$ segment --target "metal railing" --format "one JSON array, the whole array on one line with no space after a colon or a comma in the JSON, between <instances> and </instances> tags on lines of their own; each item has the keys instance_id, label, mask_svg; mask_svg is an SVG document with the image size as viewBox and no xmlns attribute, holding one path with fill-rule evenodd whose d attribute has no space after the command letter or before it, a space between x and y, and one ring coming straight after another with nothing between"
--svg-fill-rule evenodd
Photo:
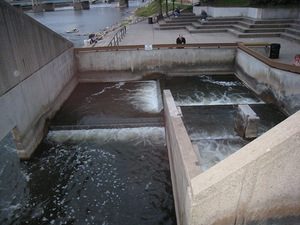
<instances>
[{"instance_id":1,"label":"metal railing","mask_svg":"<svg viewBox=\"0 0 300 225\"><path fill-rule=\"evenodd\" d=\"M282 70L286 71L300 74L300 67L297 66L284 63L275 61L259 53L248 47L243 43L238 43L238 48L242 50L250 55L266 64L271 67Z\"/></svg>"},{"instance_id":2,"label":"metal railing","mask_svg":"<svg viewBox=\"0 0 300 225\"><path fill-rule=\"evenodd\" d=\"M300 74L300 67L280 62L277 62L259 53L251 48L256 47L265 47L270 45L267 43L243 43L239 42L237 43L207 43L187 44L183 45L169 44L162 44L152 45L152 50L167 49L175 49L179 48L182 49L193 48L191 49L200 48L234 48L239 49L245 52L266 64L271 67L278 69L295 73ZM139 50L145 50L145 45L141 45L121 46L114 45L114 46L111 45L107 47L81 48L75 48L75 53L86 52L97 52L106 51Z\"/></svg>"},{"instance_id":3,"label":"metal railing","mask_svg":"<svg viewBox=\"0 0 300 225\"><path fill-rule=\"evenodd\" d=\"M119 44L124 37L126 33L126 26L124 26L118 30L113 37L109 43L108 46L119 46Z\"/></svg>"}]
</instances>

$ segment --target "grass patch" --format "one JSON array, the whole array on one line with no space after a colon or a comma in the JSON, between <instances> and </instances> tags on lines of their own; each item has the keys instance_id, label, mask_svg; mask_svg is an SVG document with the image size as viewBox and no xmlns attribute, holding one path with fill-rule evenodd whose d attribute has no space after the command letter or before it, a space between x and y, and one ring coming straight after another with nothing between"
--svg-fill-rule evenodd
<instances>
[{"instance_id":1,"label":"grass patch","mask_svg":"<svg viewBox=\"0 0 300 225\"><path fill-rule=\"evenodd\" d=\"M148 17L152 15L160 13L159 12L159 2L158 0L154 0L149 4L136 10L135 15L141 17ZM182 4L179 2L175 2L174 5L175 9L177 6L179 9L183 9L192 11L192 5L188 5ZM162 0L162 12L165 13L166 9L166 7L165 0ZM168 2L168 11L172 11L173 9L173 4L172 2Z\"/></svg>"}]
</instances>

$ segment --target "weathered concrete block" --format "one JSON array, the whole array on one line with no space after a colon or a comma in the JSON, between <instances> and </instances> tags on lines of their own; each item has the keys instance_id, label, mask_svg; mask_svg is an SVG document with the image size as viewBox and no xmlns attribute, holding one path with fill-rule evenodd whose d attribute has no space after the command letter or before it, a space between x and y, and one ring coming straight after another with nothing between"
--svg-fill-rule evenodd
<instances>
[{"instance_id":1,"label":"weathered concrete block","mask_svg":"<svg viewBox=\"0 0 300 225\"><path fill-rule=\"evenodd\" d=\"M238 107L238 111L235 120L235 130L241 137L248 138L256 138L257 136L258 124L260 119L256 114L251 108L249 105L239 105Z\"/></svg>"}]
</instances>

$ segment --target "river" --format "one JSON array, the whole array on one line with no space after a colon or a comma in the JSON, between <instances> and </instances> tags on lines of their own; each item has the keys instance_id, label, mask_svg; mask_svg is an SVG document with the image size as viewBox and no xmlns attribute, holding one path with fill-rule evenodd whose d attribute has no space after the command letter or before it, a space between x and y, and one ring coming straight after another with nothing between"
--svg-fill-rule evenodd
<instances>
[{"instance_id":1,"label":"river","mask_svg":"<svg viewBox=\"0 0 300 225\"><path fill-rule=\"evenodd\" d=\"M90 33L102 32L106 28L115 25L127 17L129 17L137 7L145 3L140 0L135 1L129 1L129 8L119 8L117 3L107 4L101 4L91 5L90 10L73 10L73 7L67 7L57 8L52 12L42 12L38 13L28 12L26 13L33 18L54 31L58 33L69 40L74 43L75 47L79 47L83 45L83 40L87 38ZM68 33L66 32L76 28L80 32L72 33Z\"/></svg>"}]
</instances>

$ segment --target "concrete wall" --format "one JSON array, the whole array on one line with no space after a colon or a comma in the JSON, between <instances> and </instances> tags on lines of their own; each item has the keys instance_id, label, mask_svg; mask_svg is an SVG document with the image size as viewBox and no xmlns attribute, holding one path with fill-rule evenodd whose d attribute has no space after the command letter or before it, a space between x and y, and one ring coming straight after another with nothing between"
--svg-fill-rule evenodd
<instances>
[{"instance_id":1,"label":"concrete wall","mask_svg":"<svg viewBox=\"0 0 300 225\"><path fill-rule=\"evenodd\" d=\"M277 104L283 108L288 114L291 114L299 110L300 110L300 74L293 73L276 69L269 66L260 61L241 50L238 49L236 59L236 72L239 78L245 82L248 86L258 94L263 96L272 96L276 99L270 99L271 101L275 100Z\"/></svg>"},{"instance_id":2,"label":"concrete wall","mask_svg":"<svg viewBox=\"0 0 300 225\"><path fill-rule=\"evenodd\" d=\"M0 140L12 130L20 157L25 159L29 158L32 153L43 137L44 131L45 121L51 117L69 95L75 86L77 81L74 75L74 56L72 44L60 37L56 34L35 22L30 18L25 15L19 13L14 9L1 1L0 3L1 7L0 14L1 19L0 28L1 35L0 68L1 73L0 104L1 113L0 116Z\"/></svg>"},{"instance_id":3,"label":"concrete wall","mask_svg":"<svg viewBox=\"0 0 300 225\"><path fill-rule=\"evenodd\" d=\"M198 164L198 159L180 117L180 113L177 109L169 91L164 91L165 120L167 145L168 149L172 180L178 224L201 225L233 225L258 224L252 222L278 218L287 218L291 216L300 216L300 150L300 110L296 113L224 160L202 173Z\"/></svg>"},{"instance_id":4,"label":"concrete wall","mask_svg":"<svg viewBox=\"0 0 300 225\"><path fill-rule=\"evenodd\" d=\"M203 224L207 225L214 224L232 225L247 224L250 222L264 220L268 218L277 218L300 215L300 166L299 162L300 158L300 112L296 113L260 137L205 172L196 177L192 181L192 193L193 199L191 219L191 224Z\"/></svg>"},{"instance_id":5,"label":"concrete wall","mask_svg":"<svg viewBox=\"0 0 300 225\"><path fill-rule=\"evenodd\" d=\"M236 53L236 49L231 48L202 48L198 49L195 48L191 49L173 49L147 50L128 50L110 51L104 52L100 51L80 52L76 54L77 65L80 72L101 71L109 71L120 70L133 72L140 71L156 71L167 74L171 71L175 71L179 69L183 70L186 69L196 69L200 71L209 71L213 70L226 71L232 71Z\"/></svg>"},{"instance_id":6,"label":"concrete wall","mask_svg":"<svg viewBox=\"0 0 300 225\"><path fill-rule=\"evenodd\" d=\"M193 178L201 173L200 167L197 164L198 162L196 154L193 147L183 123L180 112L177 109L173 98L169 90L165 90L163 94L164 104L165 120L166 138L169 156L170 168L172 180L173 194L175 203L177 220L177 225L186 225L190 224L192 204L191 187L191 181Z\"/></svg>"},{"instance_id":7,"label":"concrete wall","mask_svg":"<svg viewBox=\"0 0 300 225\"><path fill-rule=\"evenodd\" d=\"M40 24L28 16L18 11L4 1L0 1L0 50L0 69L1 73L0 92L0 96L8 91L22 81L29 77L33 73L63 52L72 47L72 43L64 39L57 34Z\"/></svg>"},{"instance_id":8,"label":"concrete wall","mask_svg":"<svg viewBox=\"0 0 300 225\"><path fill-rule=\"evenodd\" d=\"M202 10L205 10L208 14L209 16L216 17L240 16L251 17L249 18L258 19L295 19L299 18L300 14L300 8L261 8L239 7L219 7L199 6L193 6L193 11L196 15L200 15Z\"/></svg>"}]
</instances>

